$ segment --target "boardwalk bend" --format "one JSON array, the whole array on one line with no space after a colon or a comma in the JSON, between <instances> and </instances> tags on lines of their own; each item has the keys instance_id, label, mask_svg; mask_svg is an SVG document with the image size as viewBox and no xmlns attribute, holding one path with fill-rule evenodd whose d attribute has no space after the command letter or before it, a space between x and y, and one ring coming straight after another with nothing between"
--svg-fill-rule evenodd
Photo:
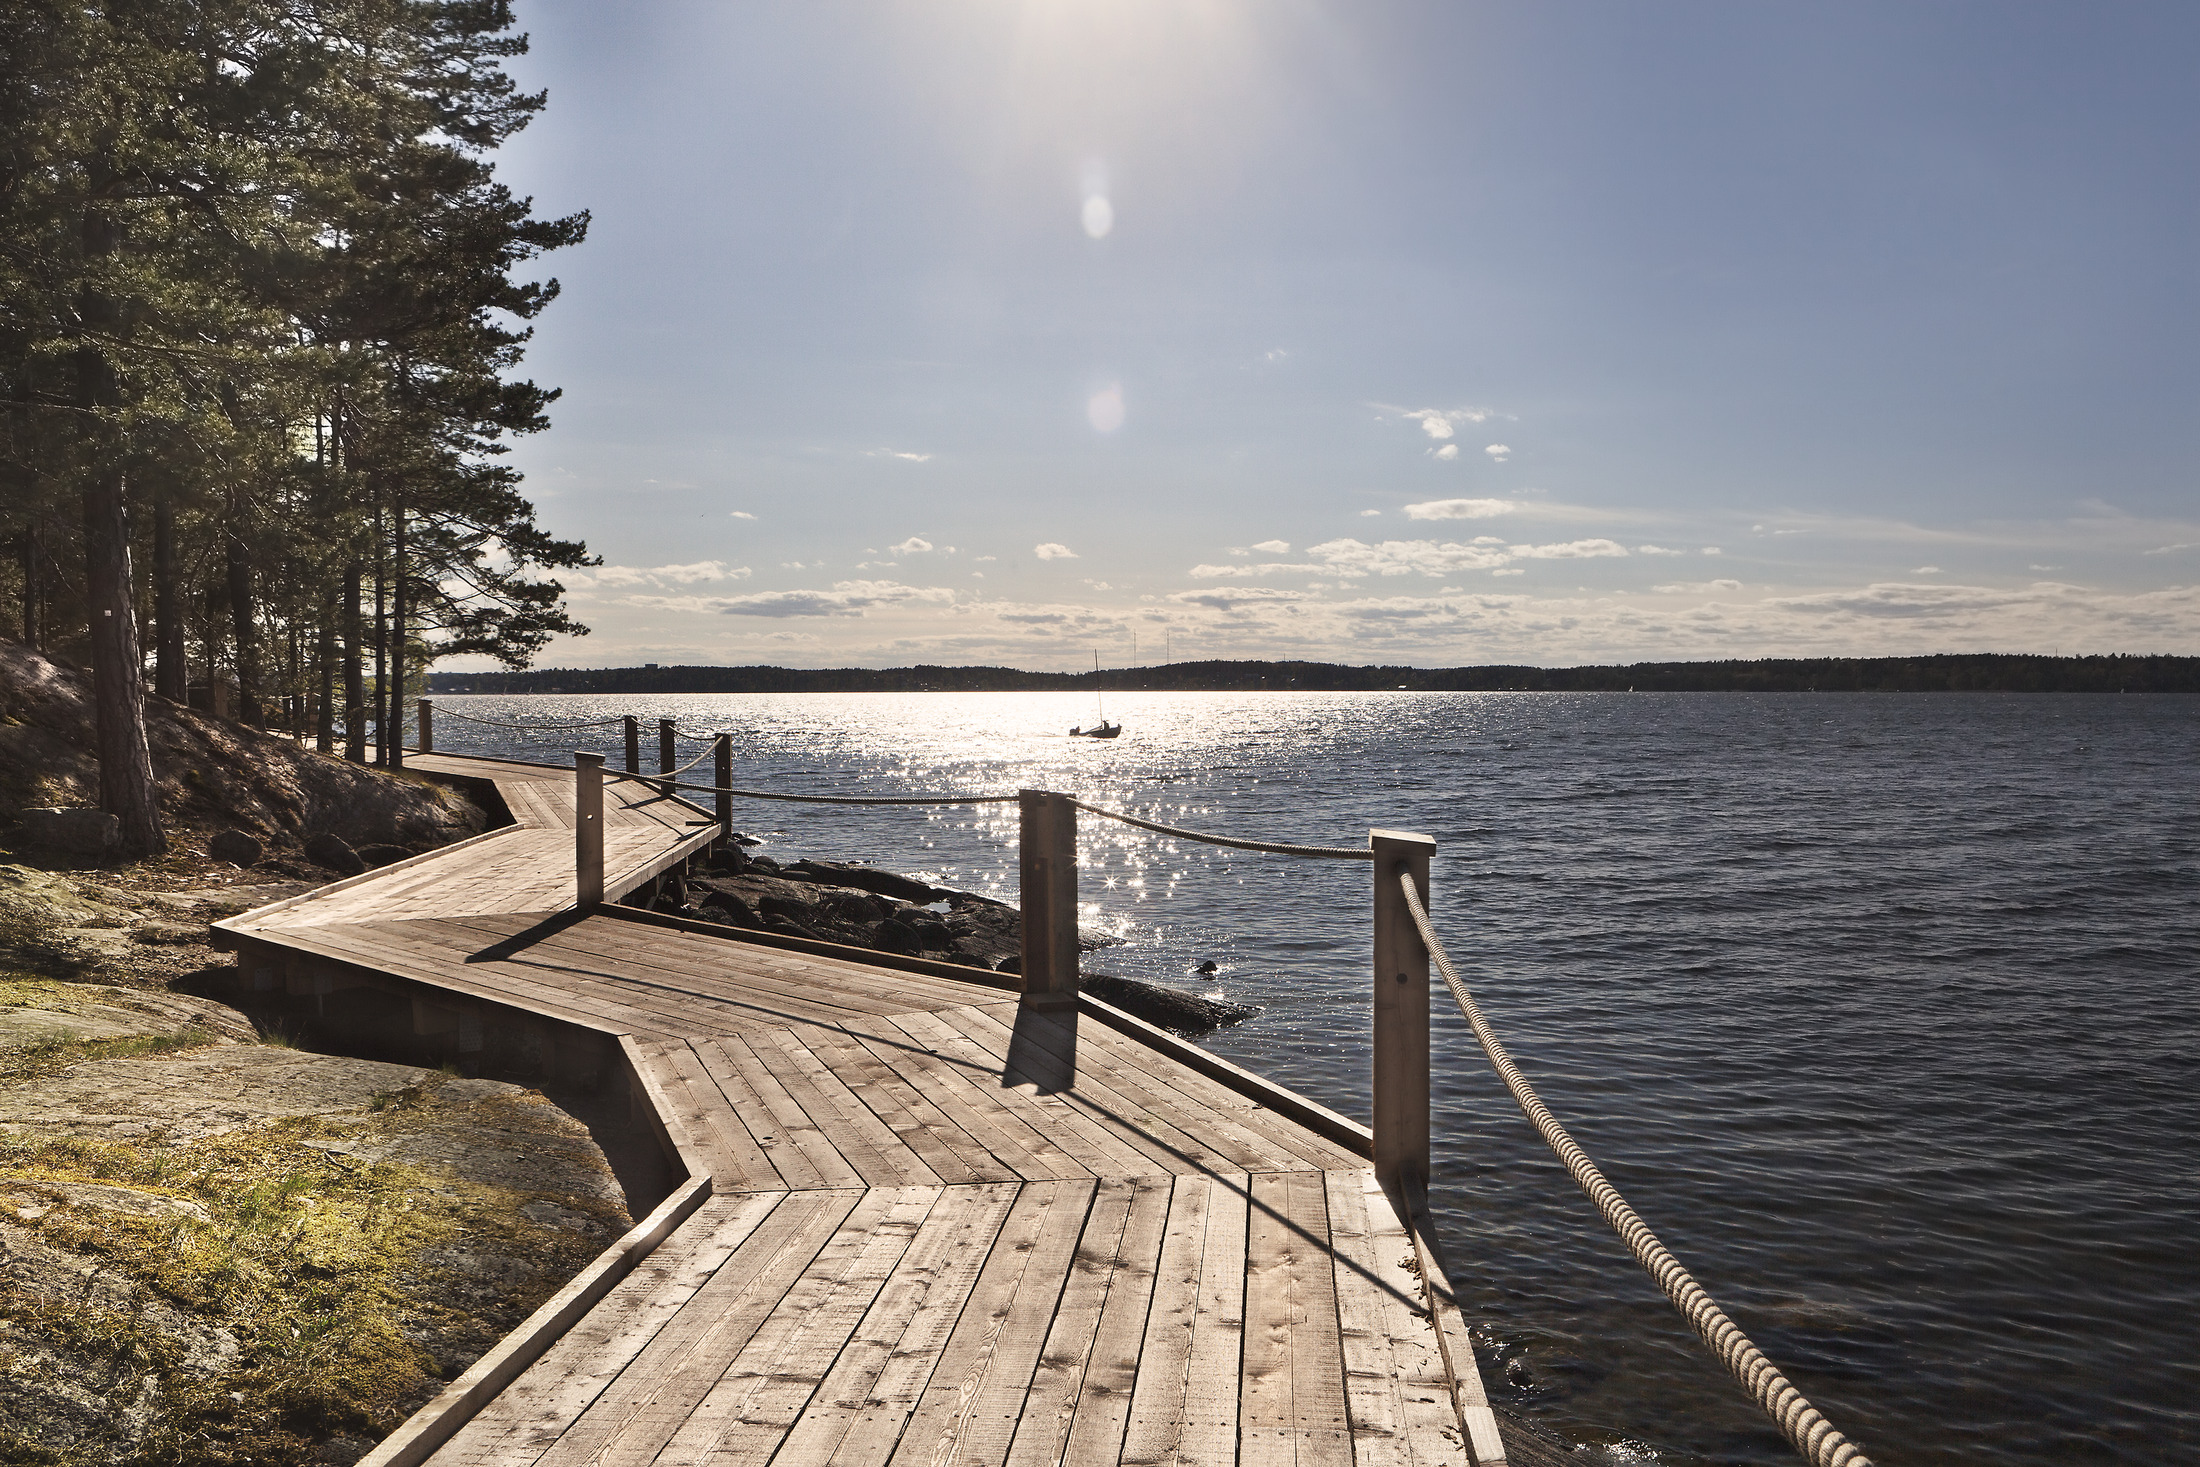
<instances>
[{"instance_id":1,"label":"boardwalk bend","mask_svg":"<svg viewBox=\"0 0 2200 1467\"><path fill-rule=\"evenodd\" d=\"M1373 1132L1076 991L1074 921L1073 811L1066 796L1025 797L1026 980L948 965L694 923L615 904L679 868L729 827L648 783L504 761L418 753L406 765L501 800L514 823L493 833L218 923L246 986L308 997L336 1018L348 1003L410 1001L413 1032L495 1064L623 1082L685 1179L623 1239L374 1452L369 1464L669 1464L1384 1463L1493 1467L1505 1453L1426 1221L1428 960L1395 888L1378 906L1377 1086ZM1408 869L1428 843L1380 835Z\"/></svg>"}]
</instances>

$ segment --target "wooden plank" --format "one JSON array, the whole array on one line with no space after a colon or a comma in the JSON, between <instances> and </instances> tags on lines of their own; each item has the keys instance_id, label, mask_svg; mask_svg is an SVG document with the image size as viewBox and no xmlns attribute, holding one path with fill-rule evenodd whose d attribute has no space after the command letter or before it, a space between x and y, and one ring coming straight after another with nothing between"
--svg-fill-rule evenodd
<instances>
[{"instance_id":1,"label":"wooden plank","mask_svg":"<svg viewBox=\"0 0 2200 1467\"><path fill-rule=\"evenodd\" d=\"M483 1467L533 1458L548 1448L780 1204L782 1195L716 1196L701 1208L673 1245L663 1246L440 1450L435 1460L446 1467Z\"/></svg>"},{"instance_id":2,"label":"wooden plank","mask_svg":"<svg viewBox=\"0 0 2200 1467\"><path fill-rule=\"evenodd\" d=\"M1019 1030L1064 1060L1079 1077L1072 1097L1090 1107L1096 1118L1156 1156L1166 1154L1177 1162L1170 1170L1249 1171L1304 1169L1309 1163L1294 1149L1269 1139L1242 1121L1236 1107L1218 1109L1195 1101L1123 1061L1119 1036L1097 1024L1089 1037L1082 1026L1073 1033L1061 1016L1018 1014L1012 1028L1002 1015L1007 1005L975 1009L980 1021L992 1025L1002 1042Z\"/></svg>"},{"instance_id":3,"label":"wooden plank","mask_svg":"<svg viewBox=\"0 0 2200 1467\"><path fill-rule=\"evenodd\" d=\"M1029 1180L1091 1177L1092 1171L1067 1155L1019 1115L999 1106L950 1061L933 1051L924 1034L910 1032L903 1018L877 1021L871 1033L851 1025L846 1029L864 1048L899 1075L955 1127L1016 1176Z\"/></svg>"},{"instance_id":4,"label":"wooden plank","mask_svg":"<svg viewBox=\"0 0 2200 1467\"><path fill-rule=\"evenodd\" d=\"M792 1097L833 1139L835 1146L870 1184L876 1186L937 1186L942 1179L831 1072L794 1029L760 1030L745 1036L750 1047Z\"/></svg>"},{"instance_id":5,"label":"wooden plank","mask_svg":"<svg viewBox=\"0 0 2200 1467\"><path fill-rule=\"evenodd\" d=\"M1342 1359L1336 1336L1334 1286L1326 1253L1327 1233L1320 1173L1285 1173L1252 1176L1246 1283L1246 1322L1241 1405L1242 1435L1241 1460L1248 1465L1270 1463L1349 1464L1351 1445L1343 1394Z\"/></svg>"},{"instance_id":6,"label":"wooden plank","mask_svg":"<svg viewBox=\"0 0 2200 1467\"><path fill-rule=\"evenodd\" d=\"M1410 1461L1420 1467L1462 1467L1470 1461L1453 1403L1451 1380L1428 1313L1411 1237L1372 1170L1328 1173L1340 1323L1364 1316L1383 1357L1369 1364L1395 1391L1404 1455L1366 1451L1357 1403L1352 1404L1355 1453L1359 1460ZM1364 1223L1365 1252L1355 1252L1335 1221L1341 1215ZM1342 1331L1347 1352L1348 1398L1352 1397L1352 1337L1349 1327Z\"/></svg>"},{"instance_id":7,"label":"wooden plank","mask_svg":"<svg viewBox=\"0 0 2200 1467\"><path fill-rule=\"evenodd\" d=\"M977 1102L997 1114L1012 1115L1045 1141L1051 1151L1098 1176L1131 1176L1171 1170L1062 1102L1045 1102L1006 1083L1005 1060L956 1022L961 1012L950 1010L944 1012L896 1016L896 1024L930 1042L936 1054L952 1063L951 1073Z\"/></svg>"},{"instance_id":8,"label":"wooden plank","mask_svg":"<svg viewBox=\"0 0 2200 1467\"><path fill-rule=\"evenodd\" d=\"M874 1462L884 1457L914 1409L1019 1195L1020 1185L1012 1182L948 1189L926 1219L901 1262L820 1384L811 1406L794 1423L775 1459L788 1467L829 1461Z\"/></svg>"},{"instance_id":9,"label":"wooden plank","mask_svg":"<svg viewBox=\"0 0 2200 1467\"><path fill-rule=\"evenodd\" d=\"M1045 1341L1019 1414L1006 1462L1009 1467L1031 1467L1062 1462L1112 1277L1118 1263L1137 1185L1129 1179L1103 1178L1099 1183L1067 1280L1050 1323L1045 1328Z\"/></svg>"},{"instance_id":10,"label":"wooden plank","mask_svg":"<svg viewBox=\"0 0 2200 1467\"><path fill-rule=\"evenodd\" d=\"M1040 1351L1063 1292L1098 1183L1088 1181L1057 1181L1026 1184L907 1426L888 1461L922 1467L948 1463L987 1467L1003 1462L1023 1410Z\"/></svg>"},{"instance_id":11,"label":"wooden plank","mask_svg":"<svg viewBox=\"0 0 2200 1467\"><path fill-rule=\"evenodd\" d=\"M943 1011L938 1017L997 1065L1002 1087L997 1093L1005 1104L1022 1097L1047 1119L1048 1130L1065 1148L1076 1150L1072 1138L1081 1138L1100 1160L1095 1173L1125 1176L1182 1172L1188 1170L1227 1169L1227 1164L1202 1165L1207 1158L1188 1156L1168 1143L1133 1127L1115 1124L1092 1092L1080 1097L1076 1087L1042 1096L1029 1087L1030 1073L1010 1066L1016 1031L993 1015L974 1007ZM1040 1033L1051 1025L1044 1015L1025 1013L1017 1021ZM1077 1087L1095 1091L1088 1081L1080 1076Z\"/></svg>"},{"instance_id":12,"label":"wooden plank","mask_svg":"<svg viewBox=\"0 0 2200 1467\"><path fill-rule=\"evenodd\" d=\"M1217 1467L1236 1462L1241 1414L1240 1370L1244 1352L1247 1255L1250 1203L1249 1176L1209 1178L1208 1233L1200 1268L1198 1312L1193 1323L1188 1382L1177 1460L1188 1467Z\"/></svg>"},{"instance_id":13,"label":"wooden plank","mask_svg":"<svg viewBox=\"0 0 2200 1467\"><path fill-rule=\"evenodd\" d=\"M655 1459L656 1467L701 1467L706 1461L761 1462L769 1459L906 1253L925 1218L944 1190L935 1186L872 1189L789 1290L767 1320L726 1365L707 1395L695 1405Z\"/></svg>"},{"instance_id":14,"label":"wooden plank","mask_svg":"<svg viewBox=\"0 0 2200 1467\"><path fill-rule=\"evenodd\" d=\"M680 1040L668 1047L665 1053L666 1084L690 1137L706 1149L715 1183L722 1191L785 1188L789 1186L745 1123L740 1111L720 1090L689 1041Z\"/></svg>"},{"instance_id":15,"label":"wooden plank","mask_svg":"<svg viewBox=\"0 0 2200 1467\"><path fill-rule=\"evenodd\" d=\"M1078 1388L1077 1400L1061 1462L1101 1467L1120 1461L1157 1277L1175 1179L1164 1175L1137 1179L1101 1314Z\"/></svg>"},{"instance_id":16,"label":"wooden plank","mask_svg":"<svg viewBox=\"0 0 2200 1467\"><path fill-rule=\"evenodd\" d=\"M1016 1174L977 1143L842 1027L805 1029L803 1040L862 1103L886 1125L904 1146L917 1153L945 1184L954 1185L1012 1180Z\"/></svg>"},{"instance_id":17,"label":"wooden plank","mask_svg":"<svg viewBox=\"0 0 2200 1467\"><path fill-rule=\"evenodd\" d=\"M789 1148L798 1153L816 1179L807 1185L836 1187L864 1185L859 1171L777 1080L742 1036L725 1034L695 1046L723 1090L731 1094L727 1079L734 1078L757 1100L777 1130L778 1144L762 1133L757 1135L783 1176L793 1176L792 1163L782 1155ZM713 1060L723 1057L723 1071Z\"/></svg>"},{"instance_id":18,"label":"wooden plank","mask_svg":"<svg viewBox=\"0 0 2200 1467\"><path fill-rule=\"evenodd\" d=\"M1191 1389L1192 1339L1201 1304L1201 1278L1212 1212L1213 1180L1206 1177L1180 1176L1174 1179L1164 1239L1156 1266L1153 1299L1140 1348L1139 1368L1131 1399L1121 1461L1152 1466L1176 1463L1186 1418L1187 1397Z\"/></svg>"},{"instance_id":19,"label":"wooden plank","mask_svg":"<svg viewBox=\"0 0 2200 1467\"><path fill-rule=\"evenodd\" d=\"M651 1461L716 1379L716 1367L736 1354L784 1299L784 1295L861 1199L861 1193L816 1191L786 1195L767 1219L686 1302L538 1460L539 1467L638 1467Z\"/></svg>"},{"instance_id":20,"label":"wooden plank","mask_svg":"<svg viewBox=\"0 0 2200 1467\"><path fill-rule=\"evenodd\" d=\"M1504 1467L1507 1452L1483 1388L1469 1333L1437 1243L1424 1187L1410 1177L1389 1196L1398 1217L1412 1237L1430 1317L1454 1391L1459 1421L1466 1431L1477 1463L1484 1467Z\"/></svg>"},{"instance_id":21,"label":"wooden plank","mask_svg":"<svg viewBox=\"0 0 2200 1467\"><path fill-rule=\"evenodd\" d=\"M841 1017L894 1012L908 1005L879 995L875 978L869 986L847 981L802 981L728 971L725 962L729 946L691 937L628 936L639 930L612 917L594 916L564 928L544 932L525 949L532 961L553 962L625 984L668 1008L690 1012L698 1023L706 1025L740 1018L740 1009L770 1016L767 1022L801 1021L832 1022ZM453 917L444 920L488 935L496 930L489 918Z\"/></svg>"}]
</instances>

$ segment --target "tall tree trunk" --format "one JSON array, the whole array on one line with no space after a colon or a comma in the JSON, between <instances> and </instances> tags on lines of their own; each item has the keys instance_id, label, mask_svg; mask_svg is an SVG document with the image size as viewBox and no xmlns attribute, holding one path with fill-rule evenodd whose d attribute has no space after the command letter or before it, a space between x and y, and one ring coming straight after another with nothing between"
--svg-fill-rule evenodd
<instances>
[{"instance_id":1,"label":"tall tree trunk","mask_svg":"<svg viewBox=\"0 0 2200 1467\"><path fill-rule=\"evenodd\" d=\"M225 521L226 577L238 688L238 719L256 728L265 728L265 715L261 700L264 690L254 598L253 575L244 495L232 492Z\"/></svg>"},{"instance_id":2,"label":"tall tree trunk","mask_svg":"<svg viewBox=\"0 0 2200 1467\"><path fill-rule=\"evenodd\" d=\"M155 693L179 705L187 701L188 680L185 632L178 583L174 506L167 487L157 489L154 500L153 557L155 637Z\"/></svg>"},{"instance_id":3,"label":"tall tree trunk","mask_svg":"<svg viewBox=\"0 0 2200 1467\"><path fill-rule=\"evenodd\" d=\"M405 711L407 654L407 632L410 610L407 561L406 518L402 501L393 504L393 633L391 641L391 684L389 702L393 734L389 742L389 768L402 769L404 755L403 732Z\"/></svg>"},{"instance_id":4,"label":"tall tree trunk","mask_svg":"<svg viewBox=\"0 0 2200 1467\"><path fill-rule=\"evenodd\" d=\"M365 763L365 697L361 615L362 571L360 563L355 559L346 563L342 596L342 629L344 641L344 680L346 739L346 758L355 763Z\"/></svg>"},{"instance_id":5,"label":"tall tree trunk","mask_svg":"<svg viewBox=\"0 0 2200 1467\"><path fill-rule=\"evenodd\" d=\"M314 721L315 748L320 754L333 753L333 700L335 688L336 634L337 601L324 590L318 627L315 659L316 679Z\"/></svg>"},{"instance_id":6,"label":"tall tree trunk","mask_svg":"<svg viewBox=\"0 0 2200 1467\"><path fill-rule=\"evenodd\" d=\"M42 594L44 578L44 559L42 525L35 519L20 537L20 553L23 581L21 626L23 643L35 652L42 647Z\"/></svg>"},{"instance_id":7,"label":"tall tree trunk","mask_svg":"<svg viewBox=\"0 0 2200 1467\"><path fill-rule=\"evenodd\" d=\"M149 857L165 850L143 713L144 686L141 653L133 604L125 480L120 470L102 468L93 475L83 494L87 591L93 670L95 738L100 765L101 808L121 820L123 855Z\"/></svg>"},{"instance_id":8,"label":"tall tree trunk","mask_svg":"<svg viewBox=\"0 0 2200 1467\"><path fill-rule=\"evenodd\" d=\"M92 658L95 742L100 763L101 808L120 818L123 855L143 858L166 850L160 819L143 710L144 686L132 581L125 477L121 464L108 462L112 447L99 420L121 405L121 384L101 349L87 342L76 354L77 406L93 416L96 425L87 436L96 463L82 493L87 603ZM80 232L83 255L94 260L113 255L121 244L121 226L101 205L87 207ZM87 289L80 298L80 314L90 333L109 334L117 329L121 313L112 297ZM93 198L101 198L111 180L103 164L95 167Z\"/></svg>"},{"instance_id":9,"label":"tall tree trunk","mask_svg":"<svg viewBox=\"0 0 2200 1467\"><path fill-rule=\"evenodd\" d=\"M390 763L388 663L388 638L387 601L388 595L387 562L383 540L383 514L378 504L374 516L375 554L374 618L375 687L373 696L376 764L386 768Z\"/></svg>"}]
</instances>

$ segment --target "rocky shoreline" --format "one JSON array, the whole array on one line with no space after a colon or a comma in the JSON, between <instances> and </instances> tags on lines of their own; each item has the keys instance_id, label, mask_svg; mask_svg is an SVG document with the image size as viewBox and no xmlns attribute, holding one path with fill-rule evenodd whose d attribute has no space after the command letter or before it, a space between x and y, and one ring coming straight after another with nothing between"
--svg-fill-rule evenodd
<instances>
[{"instance_id":1,"label":"rocky shoreline","mask_svg":"<svg viewBox=\"0 0 2200 1467\"><path fill-rule=\"evenodd\" d=\"M869 865L803 859L787 862L752 852L752 839L740 835L683 877L662 882L651 903L659 910L715 924L1006 973L1020 970L1022 928L1019 908L981 895L943 887ZM1095 997L1184 1037L1196 1038L1253 1016L1258 1008L1118 975L1087 971L1080 985ZM1089 935L1080 939L1080 951L1095 952L1117 944L1117 939Z\"/></svg>"}]
</instances>

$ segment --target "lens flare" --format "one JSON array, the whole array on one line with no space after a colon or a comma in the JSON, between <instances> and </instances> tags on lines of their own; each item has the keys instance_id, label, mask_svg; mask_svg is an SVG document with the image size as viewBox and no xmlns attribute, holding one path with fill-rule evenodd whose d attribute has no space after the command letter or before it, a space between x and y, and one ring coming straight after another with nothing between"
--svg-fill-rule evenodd
<instances>
[{"instance_id":1,"label":"lens flare","mask_svg":"<svg viewBox=\"0 0 2200 1467\"><path fill-rule=\"evenodd\" d=\"M1125 418L1125 405L1120 385L1112 385L1092 395L1087 404L1087 418L1094 430L1101 433L1112 433L1123 425Z\"/></svg>"},{"instance_id":2,"label":"lens flare","mask_svg":"<svg viewBox=\"0 0 2200 1467\"><path fill-rule=\"evenodd\" d=\"M1089 238L1096 240L1106 237L1112 230L1114 222L1114 210L1107 196L1095 194L1086 198L1082 207L1082 222L1084 230Z\"/></svg>"}]
</instances>

